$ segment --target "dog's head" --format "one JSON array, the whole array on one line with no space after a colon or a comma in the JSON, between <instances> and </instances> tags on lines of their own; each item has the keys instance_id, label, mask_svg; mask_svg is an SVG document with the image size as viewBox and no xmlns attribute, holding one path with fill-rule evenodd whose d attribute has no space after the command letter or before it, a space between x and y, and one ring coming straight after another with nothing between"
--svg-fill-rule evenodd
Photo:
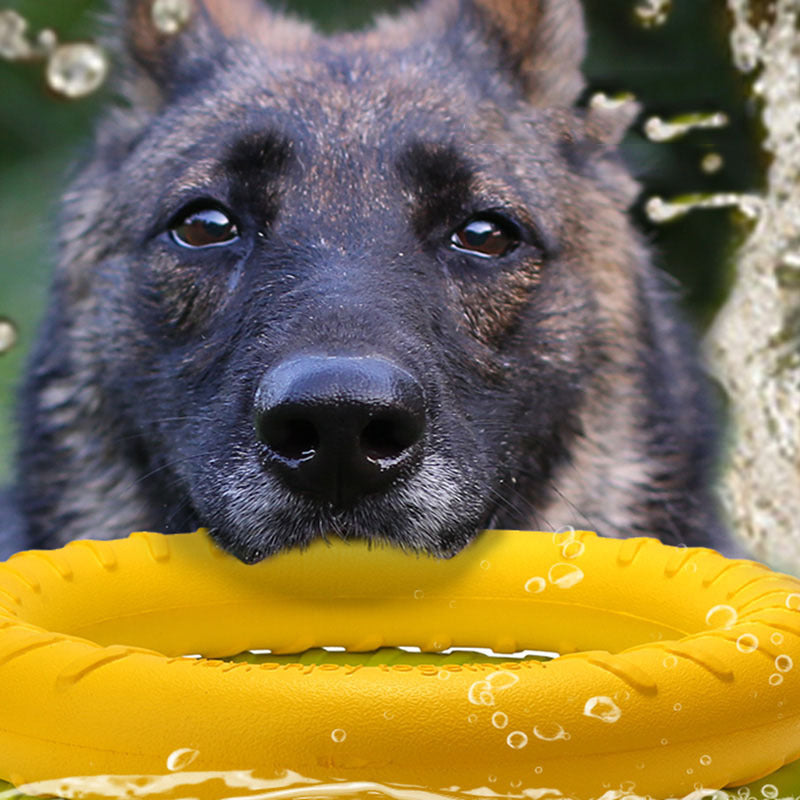
<instances>
[{"instance_id":1,"label":"dog's head","mask_svg":"<svg viewBox=\"0 0 800 800\"><path fill-rule=\"evenodd\" d=\"M612 153L622 127L599 111L579 112L571 108L582 87L583 28L576 0L434 0L362 33L327 38L250 0L190 0L183 25L159 27L152 0L119 2L124 102L101 126L94 153L67 197L60 282L62 323L93 426L114 430L88 457L107 465L112 458L128 465L114 480L159 529L205 524L223 546L248 562L326 534L379 539L444 555L456 552L483 526L527 524L549 496L553 472L567 459L591 377L619 358L614 345L637 336L631 308L637 247L624 216L633 188Z\"/></svg>"}]
</instances>

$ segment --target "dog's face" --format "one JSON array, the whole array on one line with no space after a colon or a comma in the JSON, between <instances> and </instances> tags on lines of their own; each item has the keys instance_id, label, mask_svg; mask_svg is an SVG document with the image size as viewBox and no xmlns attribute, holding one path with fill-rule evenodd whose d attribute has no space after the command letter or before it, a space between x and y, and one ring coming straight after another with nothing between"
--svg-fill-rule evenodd
<instances>
[{"instance_id":1,"label":"dog's face","mask_svg":"<svg viewBox=\"0 0 800 800\"><path fill-rule=\"evenodd\" d=\"M621 337L635 336L635 325L625 310L632 302L636 247L624 216L631 189L611 152L619 131L599 113L581 114L568 109L579 86L580 22L573 2L437 2L368 33L327 40L243 1L196 5L187 29L169 37L153 29L146 2L126 3L127 46L139 68L131 74L135 107L108 122L66 216L67 280L75 308L90 316L101 402L114 407L115 440L142 477L138 486L162 512L160 528L206 524L223 546L248 562L326 534L370 538L445 555L458 551L483 526L530 524L579 430L586 386Z\"/></svg>"}]
</instances>

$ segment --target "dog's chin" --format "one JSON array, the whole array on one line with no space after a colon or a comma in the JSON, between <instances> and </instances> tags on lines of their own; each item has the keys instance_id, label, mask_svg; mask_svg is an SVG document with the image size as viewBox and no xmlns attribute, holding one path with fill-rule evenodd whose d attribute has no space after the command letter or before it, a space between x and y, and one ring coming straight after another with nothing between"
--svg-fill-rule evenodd
<instances>
[{"instance_id":1,"label":"dog's chin","mask_svg":"<svg viewBox=\"0 0 800 800\"><path fill-rule=\"evenodd\" d=\"M486 525L493 515L491 510L464 518L441 519L427 518L423 515L404 516L382 513L363 504L351 509L307 508L300 514L297 508L271 509L265 514L262 524L241 525L233 521L208 519L205 525L217 545L246 564L254 564L281 552L296 549L304 550L315 541L364 541L377 546L390 546L410 553L425 554L440 558L450 558L465 548Z\"/></svg>"}]
</instances>

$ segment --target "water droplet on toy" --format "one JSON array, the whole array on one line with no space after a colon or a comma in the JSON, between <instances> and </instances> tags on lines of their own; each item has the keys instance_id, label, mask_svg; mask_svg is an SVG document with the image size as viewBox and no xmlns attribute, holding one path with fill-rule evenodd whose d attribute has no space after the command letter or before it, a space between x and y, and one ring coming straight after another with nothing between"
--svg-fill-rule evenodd
<instances>
[{"instance_id":1,"label":"water droplet on toy","mask_svg":"<svg viewBox=\"0 0 800 800\"><path fill-rule=\"evenodd\" d=\"M756 651L759 646L759 640L755 635L747 633L738 637L736 643L737 649L744 654L748 654Z\"/></svg>"},{"instance_id":2,"label":"water droplet on toy","mask_svg":"<svg viewBox=\"0 0 800 800\"><path fill-rule=\"evenodd\" d=\"M769 684L773 686L777 686L781 684L784 679L782 674L776 673L772 673L769 678Z\"/></svg>"},{"instance_id":3,"label":"water droplet on toy","mask_svg":"<svg viewBox=\"0 0 800 800\"><path fill-rule=\"evenodd\" d=\"M585 551L585 546L583 542L575 540L564 544L561 550L562 556L565 559L571 560L582 556Z\"/></svg>"},{"instance_id":4,"label":"water droplet on toy","mask_svg":"<svg viewBox=\"0 0 800 800\"><path fill-rule=\"evenodd\" d=\"M787 597L785 603L786 607L791 610L800 610L800 593L790 593Z\"/></svg>"},{"instance_id":5,"label":"water droplet on toy","mask_svg":"<svg viewBox=\"0 0 800 800\"><path fill-rule=\"evenodd\" d=\"M662 25L667 21L671 8L672 3L671 0L642 0L636 7L634 12L637 20L644 27L657 27Z\"/></svg>"},{"instance_id":6,"label":"water droplet on toy","mask_svg":"<svg viewBox=\"0 0 800 800\"><path fill-rule=\"evenodd\" d=\"M342 729L334 729L331 733L331 738L334 742L339 743L344 742L347 736L346 732Z\"/></svg>"},{"instance_id":7,"label":"water droplet on toy","mask_svg":"<svg viewBox=\"0 0 800 800\"><path fill-rule=\"evenodd\" d=\"M192 8L190 0L154 0L151 9L151 19L158 31L167 35L174 35L180 32L187 24L191 18Z\"/></svg>"},{"instance_id":8,"label":"water droplet on toy","mask_svg":"<svg viewBox=\"0 0 800 800\"><path fill-rule=\"evenodd\" d=\"M0 355L1 355L11 350L17 342L18 336L16 327L13 322L5 318L0 317Z\"/></svg>"},{"instance_id":9,"label":"water droplet on toy","mask_svg":"<svg viewBox=\"0 0 800 800\"><path fill-rule=\"evenodd\" d=\"M771 784L765 784L761 789L762 796L769 800L773 800L778 797L779 791L775 785Z\"/></svg>"},{"instance_id":10,"label":"water droplet on toy","mask_svg":"<svg viewBox=\"0 0 800 800\"><path fill-rule=\"evenodd\" d=\"M437 675L437 677L441 680L449 680L450 676L449 672L448 672L444 670L440 670Z\"/></svg>"},{"instance_id":11,"label":"water droplet on toy","mask_svg":"<svg viewBox=\"0 0 800 800\"><path fill-rule=\"evenodd\" d=\"M712 762L712 758L708 755L703 755L700 757L700 761L701 765L706 766L710 765Z\"/></svg>"},{"instance_id":12,"label":"water droplet on toy","mask_svg":"<svg viewBox=\"0 0 800 800\"><path fill-rule=\"evenodd\" d=\"M782 633L774 632L770 637L771 643L775 645L782 645L784 641L784 637Z\"/></svg>"},{"instance_id":13,"label":"water droplet on toy","mask_svg":"<svg viewBox=\"0 0 800 800\"><path fill-rule=\"evenodd\" d=\"M541 577L533 577L526 582L524 586L525 591L531 593L540 593L546 588L546 581Z\"/></svg>"},{"instance_id":14,"label":"water droplet on toy","mask_svg":"<svg viewBox=\"0 0 800 800\"><path fill-rule=\"evenodd\" d=\"M387 721L391 721L394 717L395 716L393 712L387 710L383 712L383 716Z\"/></svg>"},{"instance_id":15,"label":"water droplet on toy","mask_svg":"<svg viewBox=\"0 0 800 800\"><path fill-rule=\"evenodd\" d=\"M673 707L673 710L677 712L681 711L682 709L682 705L679 703L675 703Z\"/></svg>"},{"instance_id":16,"label":"water droplet on toy","mask_svg":"<svg viewBox=\"0 0 800 800\"><path fill-rule=\"evenodd\" d=\"M10 61L27 58L33 54L33 50L26 37L28 22L14 10L8 9L0 11L0 57Z\"/></svg>"},{"instance_id":17,"label":"water droplet on toy","mask_svg":"<svg viewBox=\"0 0 800 800\"><path fill-rule=\"evenodd\" d=\"M738 619L738 612L732 606L726 605L716 605L709 610L705 618L706 624L710 627L717 628L728 629L735 625Z\"/></svg>"},{"instance_id":18,"label":"water droplet on toy","mask_svg":"<svg viewBox=\"0 0 800 800\"><path fill-rule=\"evenodd\" d=\"M485 570L485 571L490 569L491 565L491 563L487 560L483 560L480 564L481 569Z\"/></svg>"},{"instance_id":19,"label":"water droplet on toy","mask_svg":"<svg viewBox=\"0 0 800 800\"><path fill-rule=\"evenodd\" d=\"M555 544L560 547L575 540L576 533L574 527L571 526L567 526L554 532L552 539Z\"/></svg>"},{"instance_id":20,"label":"water droplet on toy","mask_svg":"<svg viewBox=\"0 0 800 800\"><path fill-rule=\"evenodd\" d=\"M47 82L51 89L68 98L80 98L92 93L101 86L108 73L108 61L104 53L98 46L87 43L59 45L49 57L46 72Z\"/></svg>"},{"instance_id":21,"label":"water droplet on toy","mask_svg":"<svg viewBox=\"0 0 800 800\"><path fill-rule=\"evenodd\" d=\"M419 600L424 598L424 591L420 589L416 589L414 592L414 599Z\"/></svg>"},{"instance_id":22,"label":"water droplet on toy","mask_svg":"<svg viewBox=\"0 0 800 800\"><path fill-rule=\"evenodd\" d=\"M167 759L166 764L168 770L172 772L182 771L195 761L199 755L199 751L189 748L181 748L171 753Z\"/></svg>"},{"instance_id":23,"label":"water droplet on toy","mask_svg":"<svg viewBox=\"0 0 800 800\"><path fill-rule=\"evenodd\" d=\"M664 658L662 663L664 667L669 669L673 668L678 665L678 660L676 656L671 653Z\"/></svg>"},{"instance_id":24,"label":"water droplet on toy","mask_svg":"<svg viewBox=\"0 0 800 800\"><path fill-rule=\"evenodd\" d=\"M571 736L564 729L560 724L554 723L534 727L533 732L536 737L541 740L546 741L568 740Z\"/></svg>"},{"instance_id":25,"label":"water droplet on toy","mask_svg":"<svg viewBox=\"0 0 800 800\"><path fill-rule=\"evenodd\" d=\"M513 731L508 736L506 740L508 745L513 749L523 749L528 743L528 737L523 731Z\"/></svg>"},{"instance_id":26,"label":"water droplet on toy","mask_svg":"<svg viewBox=\"0 0 800 800\"><path fill-rule=\"evenodd\" d=\"M538 775L543 773L543 767L539 766L536 766L534 769L534 773Z\"/></svg>"},{"instance_id":27,"label":"water droplet on toy","mask_svg":"<svg viewBox=\"0 0 800 800\"><path fill-rule=\"evenodd\" d=\"M793 667L793 660L789 655L781 654L776 657L775 662L775 667L779 672L784 673L789 672Z\"/></svg>"},{"instance_id":28,"label":"water droplet on toy","mask_svg":"<svg viewBox=\"0 0 800 800\"><path fill-rule=\"evenodd\" d=\"M573 564L560 562L553 565L548 572L548 581L562 589L567 589L572 587L583 580L584 574L582 570Z\"/></svg>"},{"instance_id":29,"label":"water droplet on toy","mask_svg":"<svg viewBox=\"0 0 800 800\"><path fill-rule=\"evenodd\" d=\"M607 723L614 723L618 721L622 714L621 710L611 698L606 696L597 696L589 699L585 704L583 714L603 721Z\"/></svg>"},{"instance_id":30,"label":"water droplet on toy","mask_svg":"<svg viewBox=\"0 0 800 800\"><path fill-rule=\"evenodd\" d=\"M499 729L505 728L508 724L508 717L506 713L500 712L495 712L492 716L492 722L493 726Z\"/></svg>"},{"instance_id":31,"label":"water droplet on toy","mask_svg":"<svg viewBox=\"0 0 800 800\"><path fill-rule=\"evenodd\" d=\"M477 722L478 718L476 714L472 714L468 715L467 719L469 723L473 724Z\"/></svg>"}]
</instances>

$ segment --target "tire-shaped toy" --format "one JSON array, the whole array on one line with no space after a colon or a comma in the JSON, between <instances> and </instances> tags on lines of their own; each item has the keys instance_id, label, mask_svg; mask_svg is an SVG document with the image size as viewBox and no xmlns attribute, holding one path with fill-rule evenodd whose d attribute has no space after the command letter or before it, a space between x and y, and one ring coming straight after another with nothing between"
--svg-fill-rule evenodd
<instances>
[{"instance_id":1,"label":"tire-shaped toy","mask_svg":"<svg viewBox=\"0 0 800 800\"><path fill-rule=\"evenodd\" d=\"M751 562L730 560L710 550L670 548L652 539L607 540L590 535L492 531L484 533L466 552L446 562L358 544L320 544L248 567L219 552L203 533L164 537L141 533L117 542L77 541L58 551L20 553L0 568L0 777L33 791L67 791L67 784L39 782L74 776L155 776L183 767L195 798L225 795L225 775L269 782L288 769L311 781L348 780L517 794L529 788L554 787L575 798L597 797L611 788L662 797L750 782L800 755L800 581ZM294 653L325 644L362 652L389 645L415 645L427 650L491 646L501 653L531 648L570 654L546 663L527 661L500 665L380 666L237 664L211 659L255 648ZM120 795L120 782L98 780L84 785L84 796ZM203 652L203 660L181 657Z\"/></svg>"}]
</instances>

